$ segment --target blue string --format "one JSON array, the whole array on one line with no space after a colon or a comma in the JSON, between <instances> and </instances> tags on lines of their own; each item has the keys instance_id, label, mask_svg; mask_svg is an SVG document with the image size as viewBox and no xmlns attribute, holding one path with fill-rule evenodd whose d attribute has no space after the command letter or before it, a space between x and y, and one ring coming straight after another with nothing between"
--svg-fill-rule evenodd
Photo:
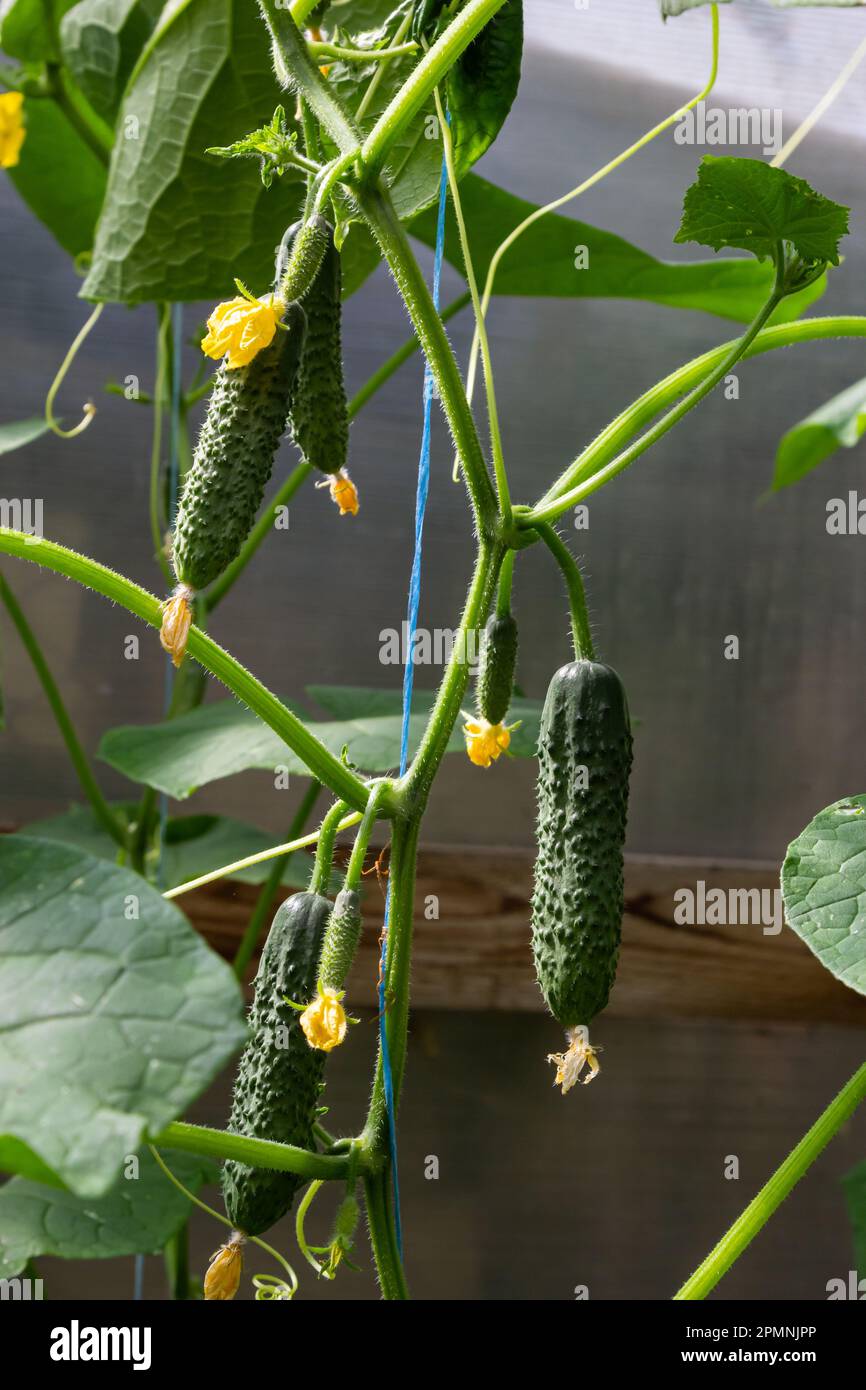
<instances>
[{"instance_id":1,"label":"blue string","mask_svg":"<svg viewBox=\"0 0 866 1390\"><path fill-rule=\"evenodd\" d=\"M178 496L179 458L178 446L181 418L183 305L177 302L171 309L172 344L172 369L169 449L169 526L174 526ZM156 876L157 886L162 889L163 867L162 857L168 818L168 796L161 792L159 802L159 856ZM163 711L167 716L171 703L174 681L174 666L170 657L165 657ZM144 1256L135 1254L133 1301L143 1300ZM153 409L161 408L156 401Z\"/></svg>"},{"instance_id":2,"label":"blue string","mask_svg":"<svg viewBox=\"0 0 866 1390\"><path fill-rule=\"evenodd\" d=\"M415 517L415 544L408 599L407 624L407 657L403 678L400 776L406 772L408 761L411 709L414 680L414 642L419 613L424 521L429 488L431 428L434 381L429 364L425 364L423 392L423 425L418 470ZM386 899L380 959L378 995L380 1041L393 1187L395 1228L398 1249L402 1258L403 1250L393 1080L386 1024L385 967L391 900L390 882ZM440 301L440 283L443 256L447 197L447 166L443 155L439 195L433 283L433 301L438 312ZM450 113L445 114L450 126Z\"/></svg>"}]
</instances>

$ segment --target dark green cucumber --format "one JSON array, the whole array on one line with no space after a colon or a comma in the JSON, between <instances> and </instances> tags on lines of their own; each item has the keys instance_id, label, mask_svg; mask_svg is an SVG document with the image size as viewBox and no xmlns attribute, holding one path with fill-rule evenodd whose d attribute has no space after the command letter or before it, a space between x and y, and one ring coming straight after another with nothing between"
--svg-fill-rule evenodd
<instances>
[{"instance_id":1,"label":"dark green cucumber","mask_svg":"<svg viewBox=\"0 0 866 1390\"><path fill-rule=\"evenodd\" d=\"M289 414L302 347L305 319L301 307L290 303L283 321L288 331L278 329L271 344L258 353L247 366L230 369L223 362L217 372L207 412L181 498L174 531L173 561L178 580L197 592L213 582L238 555L254 523Z\"/></svg>"},{"instance_id":2,"label":"dark green cucumber","mask_svg":"<svg viewBox=\"0 0 866 1390\"><path fill-rule=\"evenodd\" d=\"M327 1054L310 1047L299 1024L299 1014L286 1000L306 1005L315 995L319 957L331 903L318 894L303 892L290 897L277 909L255 979L255 994L250 1016L251 1038L240 1058L228 1132L313 1149L313 1129ZM232 1160L223 1166L222 1185L227 1215L237 1229L248 1235L260 1234L287 1213L305 1180L291 1173L254 1168Z\"/></svg>"},{"instance_id":3,"label":"dark green cucumber","mask_svg":"<svg viewBox=\"0 0 866 1390\"><path fill-rule=\"evenodd\" d=\"M558 670L550 683L543 711L539 739L537 856L532 911L532 945L538 981L551 1013L566 1029L589 1024L607 1003L616 972L623 911L623 859L632 741L627 701L620 677L609 666L581 659Z\"/></svg>"},{"instance_id":4,"label":"dark green cucumber","mask_svg":"<svg viewBox=\"0 0 866 1390\"><path fill-rule=\"evenodd\" d=\"M322 473L332 475L344 468L347 462L349 430L348 407L344 382L341 336L342 290L341 261L329 226L328 243L318 272L304 302L307 319L307 328L293 400L292 417L293 436L306 461Z\"/></svg>"},{"instance_id":5,"label":"dark green cucumber","mask_svg":"<svg viewBox=\"0 0 866 1390\"><path fill-rule=\"evenodd\" d=\"M476 683L477 709L482 718L492 724L499 724L505 719L512 697L518 646L518 631L515 619L509 614L492 616L487 623L482 637Z\"/></svg>"},{"instance_id":6,"label":"dark green cucumber","mask_svg":"<svg viewBox=\"0 0 866 1390\"><path fill-rule=\"evenodd\" d=\"M318 978L324 988L343 990L360 938L362 925L360 892L344 888L338 894L327 926L319 965Z\"/></svg>"},{"instance_id":7,"label":"dark green cucumber","mask_svg":"<svg viewBox=\"0 0 866 1390\"><path fill-rule=\"evenodd\" d=\"M281 283L280 296L285 302L299 301L310 291L316 280L329 246L333 246L333 232L326 219L319 214L315 214L301 226L293 240L287 267Z\"/></svg>"}]
</instances>

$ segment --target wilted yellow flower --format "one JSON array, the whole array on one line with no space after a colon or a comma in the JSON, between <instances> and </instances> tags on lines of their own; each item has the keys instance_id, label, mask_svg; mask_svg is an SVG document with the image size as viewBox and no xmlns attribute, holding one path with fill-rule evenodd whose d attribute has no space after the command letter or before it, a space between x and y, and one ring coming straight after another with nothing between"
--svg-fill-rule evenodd
<instances>
[{"instance_id":1,"label":"wilted yellow flower","mask_svg":"<svg viewBox=\"0 0 866 1390\"><path fill-rule=\"evenodd\" d=\"M516 728L517 724L506 726L500 723L492 724L480 717L468 719L464 726L464 731L467 753L474 765L487 768L509 748L511 731Z\"/></svg>"},{"instance_id":2,"label":"wilted yellow flower","mask_svg":"<svg viewBox=\"0 0 866 1390\"><path fill-rule=\"evenodd\" d=\"M338 505L340 515L350 514L354 516L359 512L359 502L357 490L346 471L342 469L324 482L316 486L328 486L332 500Z\"/></svg>"},{"instance_id":3,"label":"wilted yellow flower","mask_svg":"<svg viewBox=\"0 0 866 1390\"><path fill-rule=\"evenodd\" d=\"M171 655L174 666L179 667L185 654L189 631L192 619L192 613L189 601L192 592L185 586L180 586L173 596L164 604L160 638L164 650Z\"/></svg>"},{"instance_id":4,"label":"wilted yellow flower","mask_svg":"<svg viewBox=\"0 0 866 1390\"><path fill-rule=\"evenodd\" d=\"M233 369L247 365L257 353L270 344L286 309L284 301L270 295L261 299L250 299L240 296L216 306L207 321L208 332L201 342L202 352L213 358L227 357L226 367Z\"/></svg>"},{"instance_id":5,"label":"wilted yellow flower","mask_svg":"<svg viewBox=\"0 0 866 1390\"><path fill-rule=\"evenodd\" d=\"M547 1060L555 1064L557 1069L554 1085L561 1085L563 1095L567 1093L581 1077L584 1066L589 1066L589 1074L583 1078L582 1084L588 1084L601 1070L596 1054L603 1048L591 1046L585 1028L580 1026L567 1031L569 1046L565 1053L549 1054Z\"/></svg>"},{"instance_id":6,"label":"wilted yellow flower","mask_svg":"<svg viewBox=\"0 0 866 1390\"><path fill-rule=\"evenodd\" d=\"M24 97L22 93L15 91L0 94L0 168L11 168L19 162L19 154L25 138L25 129L22 118L22 113Z\"/></svg>"},{"instance_id":7,"label":"wilted yellow flower","mask_svg":"<svg viewBox=\"0 0 866 1390\"><path fill-rule=\"evenodd\" d=\"M347 1031L347 1019L341 1001L345 994L320 985L317 996L302 1013L299 1021L309 1045L313 1048L328 1052L343 1042Z\"/></svg>"},{"instance_id":8,"label":"wilted yellow flower","mask_svg":"<svg viewBox=\"0 0 866 1390\"><path fill-rule=\"evenodd\" d=\"M214 1253L204 1279L204 1300L209 1301L227 1301L233 1299L238 1289L243 1268L243 1256L242 1252L243 1238L239 1232L233 1232L231 1239Z\"/></svg>"}]
</instances>

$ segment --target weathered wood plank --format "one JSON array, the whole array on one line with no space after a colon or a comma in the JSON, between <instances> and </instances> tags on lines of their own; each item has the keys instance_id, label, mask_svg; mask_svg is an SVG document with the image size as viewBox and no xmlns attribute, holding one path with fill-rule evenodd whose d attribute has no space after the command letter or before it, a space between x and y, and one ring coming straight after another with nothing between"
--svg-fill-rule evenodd
<instances>
[{"instance_id":1,"label":"weathered wood plank","mask_svg":"<svg viewBox=\"0 0 866 1390\"><path fill-rule=\"evenodd\" d=\"M716 1017L768 1021L819 1021L866 1026L866 1001L833 979L791 931L758 925L680 925L674 922L675 892L704 880L708 889L774 891L779 882L776 870L758 866L715 866L697 862L632 860L627 863L623 954L609 1014L625 1018ZM532 859L524 851L474 851L435 847L422 850L418 877L413 1003L428 1008L539 1011L544 1008L533 976L528 930ZM233 954L250 912L256 889L224 881L178 900L201 931L226 956ZM347 995L353 1006L373 1005L383 899L373 880L366 895L363 938ZM438 910L438 920L424 916Z\"/></svg>"}]
</instances>

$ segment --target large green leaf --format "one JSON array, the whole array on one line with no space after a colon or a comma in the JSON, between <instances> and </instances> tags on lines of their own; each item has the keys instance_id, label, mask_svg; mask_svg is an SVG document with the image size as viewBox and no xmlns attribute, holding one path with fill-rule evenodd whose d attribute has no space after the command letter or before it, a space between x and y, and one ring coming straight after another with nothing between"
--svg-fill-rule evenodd
<instances>
[{"instance_id":1,"label":"large green leaf","mask_svg":"<svg viewBox=\"0 0 866 1390\"><path fill-rule=\"evenodd\" d=\"M62 20L59 30L62 59L73 79L98 114L113 124L127 80L145 43L150 36L162 9L162 0L79 0Z\"/></svg>"},{"instance_id":2,"label":"large green leaf","mask_svg":"<svg viewBox=\"0 0 866 1390\"><path fill-rule=\"evenodd\" d=\"M858 443L866 429L866 379L865 377L828 401L797 424L782 437L776 455L773 488L778 490L799 480L840 448L852 448Z\"/></svg>"},{"instance_id":3,"label":"large green leaf","mask_svg":"<svg viewBox=\"0 0 866 1390\"><path fill-rule=\"evenodd\" d=\"M558 214L549 214L535 222L503 257L494 285L494 294L549 297L627 298L713 313L742 322L750 322L766 299L772 284L772 269L749 258L681 263L662 262L614 234ZM492 257L501 243L538 206L518 198L473 173L462 180L461 193L476 274L483 283ZM781 304L773 321L786 321L797 316L824 291L824 279ZM429 210L411 222L410 232L431 247L436 242L435 210ZM449 209L444 255L462 272L463 263L455 221ZM576 253L581 246L588 249L588 267L576 269Z\"/></svg>"},{"instance_id":4,"label":"large green leaf","mask_svg":"<svg viewBox=\"0 0 866 1390\"><path fill-rule=\"evenodd\" d=\"M704 155L699 166L697 180L686 190L681 224L674 238L676 242L695 242L715 249L730 248L745 249L759 258L772 257L779 242L789 242L805 261L839 264L839 241L847 234L849 209L816 192L807 182L761 160L742 157Z\"/></svg>"},{"instance_id":5,"label":"large green leaf","mask_svg":"<svg viewBox=\"0 0 866 1390\"><path fill-rule=\"evenodd\" d=\"M860 1279L866 1279L866 1160L851 1170L842 1180L846 1198L852 1230L854 1249L855 1266Z\"/></svg>"},{"instance_id":6,"label":"large green leaf","mask_svg":"<svg viewBox=\"0 0 866 1390\"><path fill-rule=\"evenodd\" d=\"M166 890L271 847L276 837L248 824L228 817L212 815L170 817L166 823L163 849L159 860L148 864L148 876ZM116 843L97 820L90 806L79 805L60 815L27 824L26 835L75 846L102 859L115 861L117 853ZM291 858L284 871L281 882L292 887L306 887L309 876L309 863L302 855ZM272 864L265 862L238 872L236 876L240 881L255 884L265 882ZM120 803L114 808L128 817L138 809L133 803Z\"/></svg>"},{"instance_id":7,"label":"large green leaf","mask_svg":"<svg viewBox=\"0 0 866 1390\"><path fill-rule=\"evenodd\" d=\"M447 101L454 138L455 159L459 168L468 169L482 156L496 138L517 94L520 78L523 42L523 0L507 0L460 57L450 72L446 83Z\"/></svg>"},{"instance_id":8,"label":"large green leaf","mask_svg":"<svg viewBox=\"0 0 866 1390\"><path fill-rule=\"evenodd\" d=\"M19 194L35 214L49 229L63 249L74 256L91 248L106 186L106 172L98 158L80 138L58 106L53 101L26 97L24 104L26 135L21 149L19 163L7 171Z\"/></svg>"},{"instance_id":9,"label":"large green leaf","mask_svg":"<svg viewBox=\"0 0 866 1390\"><path fill-rule=\"evenodd\" d=\"M788 925L802 938L828 971L857 992L866 993L866 794L840 800L819 813L789 847L780 878Z\"/></svg>"},{"instance_id":10,"label":"large green leaf","mask_svg":"<svg viewBox=\"0 0 866 1390\"><path fill-rule=\"evenodd\" d=\"M80 1196L102 1196L114 1184L126 1156L136 1151L148 1133L156 1133L199 1096L246 1037L241 993L229 967L206 946L177 908L135 874L66 846L19 835L0 840L0 1168L39 1178L39 1165Z\"/></svg>"},{"instance_id":11,"label":"large green leaf","mask_svg":"<svg viewBox=\"0 0 866 1390\"><path fill-rule=\"evenodd\" d=\"M46 0L3 0L0 4L0 49L8 55L29 62L37 62L49 56L53 50L53 40L48 15L52 14L54 23L58 23L77 0L50 0L50 7Z\"/></svg>"},{"instance_id":12,"label":"large green leaf","mask_svg":"<svg viewBox=\"0 0 866 1390\"><path fill-rule=\"evenodd\" d=\"M285 177L266 191L253 162L225 160L205 154L207 147L227 145L269 120L281 96L273 73L269 43L256 6L246 0L181 0L169 5L133 73L121 107L104 208L98 226L92 266L82 291L85 298L125 301L219 299L234 293L233 282L237 275L259 293L271 282L276 245L299 209L301 181Z\"/></svg>"},{"instance_id":13,"label":"large green leaf","mask_svg":"<svg viewBox=\"0 0 866 1390\"><path fill-rule=\"evenodd\" d=\"M384 716L400 716L402 708L402 692L398 689L384 690L350 686L312 685L307 687L308 695L336 719L345 720ZM534 757L536 753L543 702L514 696L506 718L509 725L519 721L519 728L512 733L509 753L517 757ZM426 715L432 707L436 692L414 690L412 703L413 717ZM448 744L448 752L461 751L464 747L461 718ZM467 712L472 712L472 690L466 694L465 704Z\"/></svg>"},{"instance_id":14,"label":"large green leaf","mask_svg":"<svg viewBox=\"0 0 866 1390\"><path fill-rule=\"evenodd\" d=\"M82 1198L17 1176L0 1188L0 1278L9 1278L21 1272L29 1260L43 1254L76 1260L109 1258L141 1253L158 1253L189 1217L189 1201L164 1175L146 1148L125 1166L127 1171L104 1196ZM174 1175L191 1191L216 1180L219 1171L209 1160L168 1151L163 1156Z\"/></svg>"},{"instance_id":15,"label":"large green leaf","mask_svg":"<svg viewBox=\"0 0 866 1390\"><path fill-rule=\"evenodd\" d=\"M25 420L0 424L0 455L16 450L44 435L50 428L43 417L32 417Z\"/></svg>"}]
</instances>

